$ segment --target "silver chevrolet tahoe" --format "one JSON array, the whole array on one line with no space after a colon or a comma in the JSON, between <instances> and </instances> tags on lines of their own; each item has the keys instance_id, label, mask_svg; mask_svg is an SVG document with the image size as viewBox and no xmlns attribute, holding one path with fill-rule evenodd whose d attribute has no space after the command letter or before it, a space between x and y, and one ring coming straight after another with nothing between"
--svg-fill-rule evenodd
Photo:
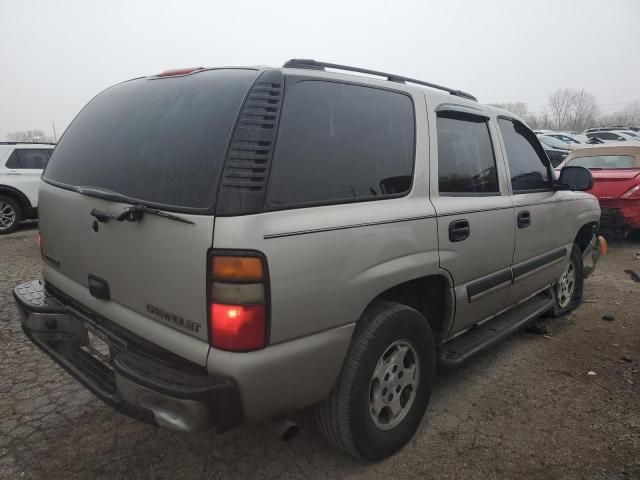
<instances>
[{"instance_id":1,"label":"silver chevrolet tahoe","mask_svg":"<svg viewBox=\"0 0 640 480\"><path fill-rule=\"evenodd\" d=\"M543 315L561 315L580 305L584 279L595 266L601 247L596 232L601 212L596 199L585 192L594 182L587 169L566 166L557 180L536 135L513 113L483 106L465 92L397 75L309 60L291 60L282 67L206 68L174 70L117 84L95 97L76 117L53 152L40 184L40 240L43 278L17 286L14 291L26 336L92 392L119 411L153 424L183 431L226 431L247 422L268 421L292 433L286 415L313 405L320 431L333 445L357 457L373 460L388 456L403 446L416 431L429 401L436 365L455 366Z\"/></svg>"}]
</instances>

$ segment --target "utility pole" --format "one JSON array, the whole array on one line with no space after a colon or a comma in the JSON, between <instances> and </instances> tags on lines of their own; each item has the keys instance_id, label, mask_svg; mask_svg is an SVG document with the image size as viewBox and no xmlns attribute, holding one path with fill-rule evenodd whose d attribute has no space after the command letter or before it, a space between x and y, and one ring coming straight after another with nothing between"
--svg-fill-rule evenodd
<instances>
[{"instance_id":1,"label":"utility pole","mask_svg":"<svg viewBox=\"0 0 640 480\"><path fill-rule=\"evenodd\" d=\"M57 143L57 137L55 125L55 122L52 121L53 135L54 139L54 143Z\"/></svg>"}]
</instances>

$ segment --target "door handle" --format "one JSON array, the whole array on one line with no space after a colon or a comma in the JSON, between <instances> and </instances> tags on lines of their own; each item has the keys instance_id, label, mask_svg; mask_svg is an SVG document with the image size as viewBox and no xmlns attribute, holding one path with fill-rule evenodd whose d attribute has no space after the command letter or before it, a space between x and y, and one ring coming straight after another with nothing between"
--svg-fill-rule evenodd
<instances>
[{"instance_id":1,"label":"door handle","mask_svg":"<svg viewBox=\"0 0 640 480\"><path fill-rule=\"evenodd\" d=\"M23 173L19 172L10 170L10 171L6 173L9 175L20 175Z\"/></svg>"},{"instance_id":2,"label":"door handle","mask_svg":"<svg viewBox=\"0 0 640 480\"><path fill-rule=\"evenodd\" d=\"M454 221L449 224L449 240L452 242L458 242L462 241L466 239L470 236L470 226L469 222L465 219L464 219Z\"/></svg>"},{"instance_id":3,"label":"door handle","mask_svg":"<svg viewBox=\"0 0 640 480\"><path fill-rule=\"evenodd\" d=\"M517 213L517 222L518 228L526 228L531 225L531 215L529 211L524 210Z\"/></svg>"}]
</instances>

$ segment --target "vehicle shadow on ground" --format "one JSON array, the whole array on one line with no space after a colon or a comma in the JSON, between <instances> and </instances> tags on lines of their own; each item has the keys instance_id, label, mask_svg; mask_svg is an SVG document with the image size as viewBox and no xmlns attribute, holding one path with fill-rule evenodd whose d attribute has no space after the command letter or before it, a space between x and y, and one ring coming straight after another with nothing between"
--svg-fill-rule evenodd
<instances>
[{"instance_id":1,"label":"vehicle shadow on ground","mask_svg":"<svg viewBox=\"0 0 640 480\"><path fill-rule=\"evenodd\" d=\"M38 451L24 449L17 460L24 469L35 477L56 478L283 478L341 478L366 473L371 464L356 460L332 447L322 438L315 425L311 409L295 413L291 417L300 427L299 435L287 442L278 438L262 424L244 426L234 431L218 435L212 433L184 434L146 425L116 413L95 399L89 399L89 393L81 392L81 396L89 401L84 405L55 413L61 416L56 427L42 437ZM430 408L415 437L404 449L421 449L419 438L430 433L429 423L434 416L445 411L452 398L462 399L474 397L469 391L478 382L491 381L478 376L478 371L502 360L518 347L516 343L535 341L538 335L518 334L489 351L477 356L472 364L453 370L439 369Z\"/></svg>"}]
</instances>

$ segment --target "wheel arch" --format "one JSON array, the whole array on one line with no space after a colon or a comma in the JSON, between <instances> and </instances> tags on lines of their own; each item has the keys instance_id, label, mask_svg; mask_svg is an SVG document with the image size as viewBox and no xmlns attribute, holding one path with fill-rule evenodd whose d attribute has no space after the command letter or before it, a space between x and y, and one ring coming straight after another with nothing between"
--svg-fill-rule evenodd
<instances>
[{"instance_id":1,"label":"wheel arch","mask_svg":"<svg viewBox=\"0 0 640 480\"><path fill-rule=\"evenodd\" d=\"M582 252L584 252L596 231L598 227L598 222L590 222L583 225L578 231L574 239L574 243L578 244Z\"/></svg>"},{"instance_id":2,"label":"wheel arch","mask_svg":"<svg viewBox=\"0 0 640 480\"><path fill-rule=\"evenodd\" d=\"M363 312L376 302L382 300L398 303L415 309L426 318L436 339L441 338L447 334L450 329L455 307L455 299L451 279L443 272L427 275L408 280L389 287L375 296L367 305Z\"/></svg>"},{"instance_id":3,"label":"wheel arch","mask_svg":"<svg viewBox=\"0 0 640 480\"><path fill-rule=\"evenodd\" d=\"M0 185L0 194L11 198L16 201L22 210L25 211L28 209L32 208L31 202L29 200L26 195L19 190L13 187L6 185Z\"/></svg>"}]
</instances>

